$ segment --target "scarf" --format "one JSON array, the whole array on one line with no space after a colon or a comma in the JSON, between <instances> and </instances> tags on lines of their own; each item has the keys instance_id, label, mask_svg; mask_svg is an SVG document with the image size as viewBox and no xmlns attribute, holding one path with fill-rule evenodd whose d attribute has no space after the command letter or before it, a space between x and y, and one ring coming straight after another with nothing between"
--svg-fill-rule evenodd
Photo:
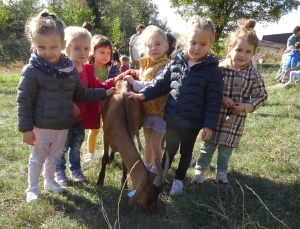
<instances>
[{"instance_id":1,"label":"scarf","mask_svg":"<svg viewBox=\"0 0 300 229\"><path fill-rule=\"evenodd\" d=\"M57 64L50 63L39 55L38 54L36 50L31 54L29 61L29 62L33 67L37 68L48 75L52 75L53 76L60 79L64 79L69 78L70 74L74 68L74 64L73 61L63 54L61 55Z\"/></svg>"},{"instance_id":2,"label":"scarf","mask_svg":"<svg viewBox=\"0 0 300 229\"><path fill-rule=\"evenodd\" d=\"M142 72L141 75L141 81L149 81L153 79L158 71L163 68L168 64L170 60L164 54L164 56L158 59L154 60L152 60L148 57L143 58L139 61ZM165 110L164 108L169 95L169 93L158 98L145 102L142 103L145 114L148 115L164 116Z\"/></svg>"},{"instance_id":3,"label":"scarf","mask_svg":"<svg viewBox=\"0 0 300 229\"><path fill-rule=\"evenodd\" d=\"M142 69L141 80L142 81L151 81L155 76L158 70L159 70L165 67L169 62L169 60L165 54L164 56L158 59L152 60L148 57L143 58L139 61L141 69Z\"/></svg>"}]
</instances>

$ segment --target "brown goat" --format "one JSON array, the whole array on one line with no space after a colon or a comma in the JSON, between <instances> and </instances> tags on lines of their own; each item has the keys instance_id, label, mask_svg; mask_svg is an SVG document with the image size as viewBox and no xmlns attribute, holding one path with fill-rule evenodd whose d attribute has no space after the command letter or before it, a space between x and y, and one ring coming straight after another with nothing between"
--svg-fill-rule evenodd
<instances>
[{"instance_id":1,"label":"brown goat","mask_svg":"<svg viewBox=\"0 0 300 229\"><path fill-rule=\"evenodd\" d=\"M125 81L120 80L116 82L116 92L111 96L106 99L102 112L103 122L103 133L104 131L103 141L104 153L102 159L102 165L98 180L97 185L104 185L105 171L106 166L109 162L109 154L108 150L110 145L112 151L119 152L123 162L123 169L122 184L125 182L127 175L126 167L130 173L133 191L129 195L129 203L132 204L137 201L147 210L151 212L156 209L158 201L158 197L163 188L164 181L167 174L167 168L163 173L162 170L161 164L158 159L155 160L158 168L158 175L152 173L147 170L134 143L133 137L138 133L143 121L143 115L142 102L136 99L127 98L123 93L128 91L132 91L132 86ZM170 167L167 164L165 168Z\"/></svg>"}]
</instances>

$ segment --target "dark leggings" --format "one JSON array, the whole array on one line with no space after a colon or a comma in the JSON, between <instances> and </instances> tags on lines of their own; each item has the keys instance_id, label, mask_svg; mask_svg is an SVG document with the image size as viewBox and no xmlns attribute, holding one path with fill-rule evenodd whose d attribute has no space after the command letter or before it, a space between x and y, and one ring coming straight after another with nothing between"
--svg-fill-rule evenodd
<instances>
[{"instance_id":1,"label":"dark leggings","mask_svg":"<svg viewBox=\"0 0 300 229\"><path fill-rule=\"evenodd\" d=\"M169 152L170 160L170 167L171 165L173 160L180 146L180 153L181 155L178 167L176 171L175 179L182 180L185 178L187 170L189 167L190 163L195 142L197 137L200 130L189 128L179 128L167 123L166 128L166 146L162 161L162 163L163 169L165 165L166 155L167 150Z\"/></svg>"}]
</instances>

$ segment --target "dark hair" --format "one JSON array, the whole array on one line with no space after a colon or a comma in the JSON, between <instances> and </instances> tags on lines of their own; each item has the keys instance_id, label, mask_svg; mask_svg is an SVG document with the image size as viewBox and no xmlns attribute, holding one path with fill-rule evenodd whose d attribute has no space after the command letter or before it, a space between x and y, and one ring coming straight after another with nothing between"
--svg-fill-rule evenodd
<instances>
[{"instance_id":1,"label":"dark hair","mask_svg":"<svg viewBox=\"0 0 300 229\"><path fill-rule=\"evenodd\" d=\"M85 21L82 26L82 28L84 28L88 30L92 35L93 31L93 27L89 21Z\"/></svg>"},{"instance_id":2,"label":"dark hair","mask_svg":"<svg viewBox=\"0 0 300 229\"><path fill-rule=\"evenodd\" d=\"M104 47L109 47L111 51L111 54L110 61L106 64L110 65L111 63L113 50L112 45L108 38L100 34L99 34L92 36L91 47L91 54L88 59L88 61L90 64L94 64L95 62L94 53L97 48Z\"/></svg>"},{"instance_id":3,"label":"dark hair","mask_svg":"<svg viewBox=\"0 0 300 229\"><path fill-rule=\"evenodd\" d=\"M138 31L140 29L145 29L145 25L144 24L140 24L136 27L136 31Z\"/></svg>"},{"instance_id":4,"label":"dark hair","mask_svg":"<svg viewBox=\"0 0 300 229\"><path fill-rule=\"evenodd\" d=\"M169 59L170 57L173 53L176 48L176 38L170 33L166 32L167 40L168 40L169 48L166 53L166 55Z\"/></svg>"},{"instance_id":5,"label":"dark hair","mask_svg":"<svg viewBox=\"0 0 300 229\"><path fill-rule=\"evenodd\" d=\"M294 35L295 34L300 30L300 26L296 26L293 30Z\"/></svg>"},{"instance_id":6,"label":"dark hair","mask_svg":"<svg viewBox=\"0 0 300 229\"><path fill-rule=\"evenodd\" d=\"M43 9L38 15L27 20L25 27L25 32L29 40L33 45L33 39L34 37L37 33L46 35L50 34L54 32L58 34L62 40L60 41L64 41L64 23L53 13L49 13L47 9Z\"/></svg>"},{"instance_id":7,"label":"dark hair","mask_svg":"<svg viewBox=\"0 0 300 229\"><path fill-rule=\"evenodd\" d=\"M300 47L300 42L296 42L295 45L295 49L299 49Z\"/></svg>"},{"instance_id":8,"label":"dark hair","mask_svg":"<svg viewBox=\"0 0 300 229\"><path fill-rule=\"evenodd\" d=\"M112 56L112 60L119 62L120 62L119 54L117 50L115 49L113 49Z\"/></svg>"}]
</instances>

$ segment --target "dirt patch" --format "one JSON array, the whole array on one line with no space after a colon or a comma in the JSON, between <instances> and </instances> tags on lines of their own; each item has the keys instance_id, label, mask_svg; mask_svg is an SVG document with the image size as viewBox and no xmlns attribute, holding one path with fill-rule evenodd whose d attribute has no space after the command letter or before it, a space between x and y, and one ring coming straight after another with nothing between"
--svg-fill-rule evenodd
<instances>
[{"instance_id":1,"label":"dirt patch","mask_svg":"<svg viewBox=\"0 0 300 229\"><path fill-rule=\"evenodd\" d=\"M283 88L285 87L285 84L277 83L279 84L277 84L267 87L268 91L270 89Z\"/></svg>"}]
</instances>

